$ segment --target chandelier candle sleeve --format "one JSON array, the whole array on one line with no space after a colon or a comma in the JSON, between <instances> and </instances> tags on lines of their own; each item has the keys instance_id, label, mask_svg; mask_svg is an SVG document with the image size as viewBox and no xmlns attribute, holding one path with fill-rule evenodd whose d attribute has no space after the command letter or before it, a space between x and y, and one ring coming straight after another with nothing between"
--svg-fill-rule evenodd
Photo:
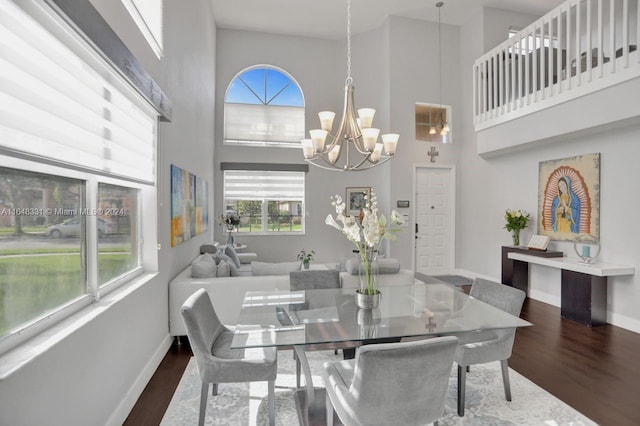
<instances>
[{"instance_id":1,"label":"chandelier candle sleeve","mask_svg":"<svg viewBox=\"0 0 640 426\"><path fill-rule=\"evenodd\" d=\"M319 118L321 123L321 129L327 131L327 132L331 131L334 118L335 117L335 113L331 111L323 111L318 113Z\"/></svg>"}]
</instances>

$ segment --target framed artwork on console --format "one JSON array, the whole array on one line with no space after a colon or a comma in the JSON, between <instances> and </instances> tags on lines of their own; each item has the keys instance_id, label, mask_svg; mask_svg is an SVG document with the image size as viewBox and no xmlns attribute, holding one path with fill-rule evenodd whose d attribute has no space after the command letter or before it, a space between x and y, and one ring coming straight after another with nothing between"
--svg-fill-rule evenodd
<instances>
[{"instance_id":1,"label":"framed artwork on console","mask_svg":"<svg viewBox=\"0 0 640 426\"><path fill-rule=\"evenodd\" d=\"M538 234L548 236L553 240L572 241L583 235L589 235L599 240L600 169L600 153L592 153L568 158L539 162L538 224Z\"/></svg>"},{"instance_id":2,"label":"framed artwork on console","mask_svg":"<svg viewBox=\"0 0 640 426\"><path fill-rule=\"evenodd\" d=\"M371 187L347 187L345 197L346 210L346 214L351 215L358 216L360 212L365 206L365 197L370 196L371 192Z\"/></svg>"}]
</instances>

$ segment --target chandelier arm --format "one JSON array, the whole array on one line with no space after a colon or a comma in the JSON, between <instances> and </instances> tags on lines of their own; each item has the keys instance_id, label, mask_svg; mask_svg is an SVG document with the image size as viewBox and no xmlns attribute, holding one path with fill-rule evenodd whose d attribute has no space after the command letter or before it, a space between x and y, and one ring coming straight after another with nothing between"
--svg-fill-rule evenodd
<instances>
[{"instance_id":1,"label":"chandelier arm","mask_svg":"<svg viewBox=\"0 0 640 426\"><path fill-rule=\"evenodd\" d=\"M376 163L369 164L365 167L354 166L350 166L346 168L342 167L336 167L335 165L327 166L323 164L315 162L317 160L309 159L305 159L305 163L306 162L314 166L325 170L336 171L355 171L353 172L368 170L380 165L390 160L393 157L384 156L386 157L381 157L380 161Z\"/></svg>"}]
</instances>

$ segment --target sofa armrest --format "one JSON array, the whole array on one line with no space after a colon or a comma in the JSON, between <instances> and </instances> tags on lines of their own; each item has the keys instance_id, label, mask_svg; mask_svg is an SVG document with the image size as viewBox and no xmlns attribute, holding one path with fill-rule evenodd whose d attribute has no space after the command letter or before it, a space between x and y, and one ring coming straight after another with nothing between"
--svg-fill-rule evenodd
<instances>
[{"instance_id":1,"label":"sofa armrest","mask_svg":"<svg viewBox=\"0 0 640 426\"><path fill-rule=\"evenodd\" d=\"M378 286L382 287L393 286L409 286L415 284L415 279L413 271L406 269L400 269L399 273L391 274L378 274ZM359 275L354 275L348 272L340 272L341 283L343 288L359 288Z\"/></svg>"},{"instance_id":2,"label":"sofa armrest","mask_svg":"<svg viewBox=\"0 0 640 426\"><path fill-rule=\"evenodd\" d=\"M239 259L241 264L249 264L253 261L257 261L258 257L256 253L236 253Z\"/></svg>"}]
</instances>

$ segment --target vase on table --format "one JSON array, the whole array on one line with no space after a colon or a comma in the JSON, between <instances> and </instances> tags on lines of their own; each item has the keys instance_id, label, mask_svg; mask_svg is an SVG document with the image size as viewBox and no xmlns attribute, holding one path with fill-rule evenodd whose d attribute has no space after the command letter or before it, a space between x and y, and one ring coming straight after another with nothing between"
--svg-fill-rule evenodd
<instances>
[{"instance_id":1,"label":"vase on table","mask_svg":"<svg viewBox=\"0 0 640 426\"><path fill-rule=\"evenodd\" d=\"M519 246L520 244L520 229L513 229L512 232L513 245L515 246Z\"/></svg>"},{"instance_id":2,"label":"vase on table","mask_svg":"<svg viewBox=\"0 0 640 426\"><path fill-rule=\"evenodd\" d=\"M356 293L356 305L362 309L372 309L377 307L379 303L380 293L378 289L378 268L377 255L376 251L370 248L368 248L360 252L361 261L359 265L359 287Z\"/></svg>"},{"instance_id":3,"label":"vase on table","mask_svg":"<svg viewBox=\"0 0 640 426\"><path fill-rule=\"evenodd\" d=\"M310 266L310 262L303 262L303 268L307 270L308 270Z\"/></svg>"}]
</instances>

